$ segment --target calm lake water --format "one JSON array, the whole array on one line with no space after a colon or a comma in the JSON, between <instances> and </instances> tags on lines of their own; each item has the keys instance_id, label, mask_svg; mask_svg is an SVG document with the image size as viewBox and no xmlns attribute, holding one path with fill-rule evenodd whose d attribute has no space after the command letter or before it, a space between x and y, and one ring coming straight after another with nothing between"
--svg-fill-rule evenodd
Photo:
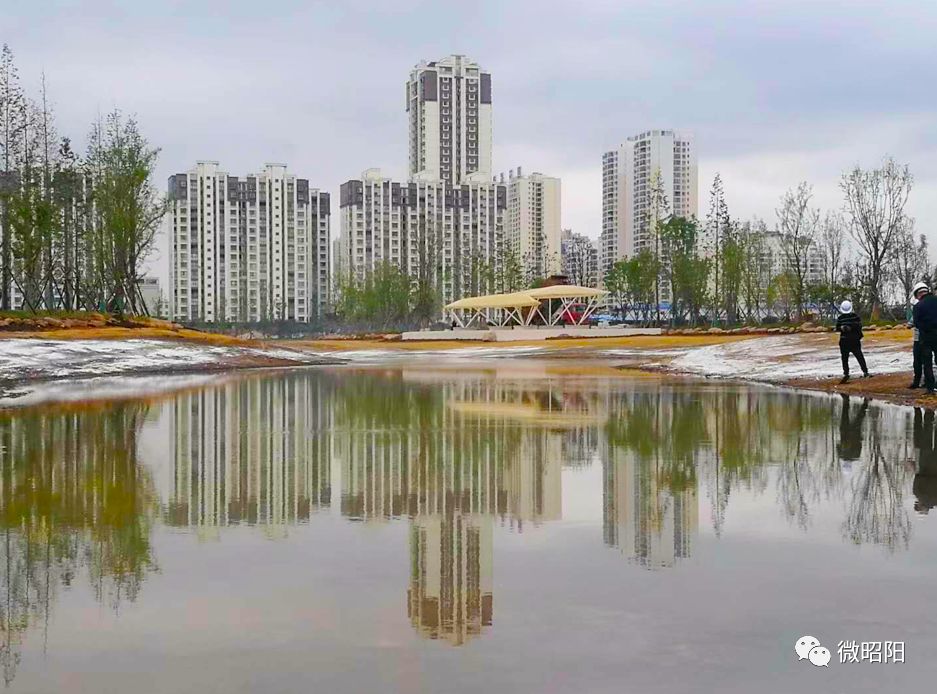
<instances>
[{"instance_id":1,"label":"calm lake water","mask_svg":"<svg viewBox=\"0 0 937 694\"><path fill-rule=\"evenodd\" d=\"M814 692L931 691L937 680L937 464L933 417L908 409L763 387L620 374L606 368L520 360L508 363L315 369L230 377L217 385L156 400L56 406L0 413L2 534L0 628L3 677L10 692L473 692ZM903 642L905 663L839 662L839 642ZM793 643L804 634L816 637L833 655L827 668L796 658Z\"/></svg>"}]
</instances>

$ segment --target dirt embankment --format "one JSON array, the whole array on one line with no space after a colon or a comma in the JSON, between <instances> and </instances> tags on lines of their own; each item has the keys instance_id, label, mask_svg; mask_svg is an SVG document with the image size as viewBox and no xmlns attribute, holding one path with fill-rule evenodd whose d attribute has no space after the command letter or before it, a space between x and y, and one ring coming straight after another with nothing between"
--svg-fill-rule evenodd
<instances>
[{"instance_id":1,"label":"dirt embankment","mask_svg":"<svg viewBox=\"0 0 937 694\"><path fill-rule=\"evenodd\" d=\"M14 313L0 313L0 339L22 339L79 340L110 339L115 340L135 338L152 339L181 340L216 346L239 346L252 347L261 346L263 342L216 333L206 332L190 329L169 321L146 317L117 317L106 313L78 313L43 315L33 315Z\"/></svg>"},{"instance_id":2,"label":"dirt embankment","mask_svg":"<svg viewBox=\"0 0 937 694\"><path fill-rule=\"evenodd\" d=\"M875 375L868 378L852 377L850 381L844 384L840 384L840 378L818 380L814 379L793 379L786 382L789 386L806 389L882 400L902 405L937 409L937 396L926 394L923 388L909 389L912 378L911 363L906 373L898 373Z\"/></svg>"}]
</instances>

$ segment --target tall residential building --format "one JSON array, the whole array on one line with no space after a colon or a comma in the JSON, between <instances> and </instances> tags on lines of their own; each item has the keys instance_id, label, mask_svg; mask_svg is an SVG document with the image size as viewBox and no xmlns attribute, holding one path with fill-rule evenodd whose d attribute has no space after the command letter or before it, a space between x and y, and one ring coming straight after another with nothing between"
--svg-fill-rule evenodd
<instances>
[{"instance_id":1,"label":"tall residential building","mask_svg":"<svg viewBox=\"0 0 937 694\"><path fill-rule=\"evenodd\" d=\"M507 214L505 222L505 241L517 256L528 276L534 279L559 273L561 265L561 184L559 179L535 172L524 176L520 166L515 170L509 171L507 182ZM506 182L502 173L500 182Z\"/></svg>"},{"instance_id":2,"label":"tall residential building","mask_svg":"<svg viewBox=\"0 0 937 694\"><path fill-rule=\"evenodd\" d=\"M421 174L408 182L400 182L384 177L378 169L368 169L360 178L347 181L340 187L341 235L335 260L335 273L341 277L351 274L361 278L381 262L393 263L415 278L424 277L435 285L446 303L469 293L485 293L483 269L497 262L503 241L506 200L506 187L485 181L466 180L457 186Z\"/></svg>"},{"instance_id":3,"label":"tall residential building","mask_svg":"<svg viewBox=\"0 0 937 694\"><path fill-rule=\"evenodd\" d=\"M490 180L492 168L492 111L491 74L469 58L461 55L451 55L438 61L422 62L411 71L406 87L406 108L409 120L409 173L411 177L424 173L433 178L455 185L462 183L470 174L477 174L477 180Z\"/></svg>"},{"instance_id":4,"label":"tall residential building","mask_svg":"<svg viewBox=\"0 0 937 694\"><path fill-rule=\"evenodd\" d=\"M599 287L599 278L598 250L593 240L582 234L575 233L570 229L564 229L561 236L561 254L562 262L561 273L569 278L570 283L575 285L593 287Z\"/></svg>"},{"instance_id":5,"label":"tall residential building","mask_svg":"<svg viewBox=\"0 0 937 694\"><path fill-rule=\"evenodd\" d=\"M329 299L329 239L330 195L309 187L309 181L288 173L284 164L266 164L262 172L241 178L222 172L217 162L198 162L193 170L169 177L170 218L172 242L170 251L171 317L180 321L238 321L291 320L305 323L322 314Z\"/></svg>"},{"instance_id":6,"label":"tall residential building","mask_svg":"<svg viewBox=\"0 0 937 694\"><path fill-rule=\"evenodd\" d=\"M620 147L603 154L603 198L602 228L599 253L600 271L602 277L617 260L628 257L653 246L653 236L651 232L652 200L651 193L658 176L669 211L678 217L698 216L697 161L695 144L692 135L671 130L651 130L628 138Z\"/></svg>"},{"instance_id":7,"label":"tall residential building","mask_svg":"<svg viewBox=\"0 0 937 694\"><path fill-rule=\"evenodd\" d=\"M763 267L768 268L772 277L795 269L786 250L785 237L782 232L766 230L756 231L751 232L760 242L760 254ZM807 284L820 284L825 280L826 259L824 253L817 245L812 243L806 253L806 268L805 279Z\"/></svg>"}]
</instances>

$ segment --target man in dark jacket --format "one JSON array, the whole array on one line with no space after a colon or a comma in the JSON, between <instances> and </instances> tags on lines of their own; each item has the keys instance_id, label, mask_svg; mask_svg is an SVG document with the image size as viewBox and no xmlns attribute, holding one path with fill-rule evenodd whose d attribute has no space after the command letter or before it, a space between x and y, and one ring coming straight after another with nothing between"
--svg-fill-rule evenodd
<instances>
[{"instance_id":1,"label":"man in dark jacket","mask_svg":"<svg viewBox=\"0 0 937 694\"><path fill-rule=\"evenodd\" d=\"M839 343L844 377L840 383L846 383L849 379L849 355L854 354L865 377L870 376L861 347L861 341L863 337L861 319L853 310L852 303L846 299L840 306L840 313L835 328L840 335Z\"/></svg>"},{"instance_id":2,"label":"man in dark jacket","mask_svg":"<svg viewBox=\"0 0 937 694\"><path fill-rule=\"evenodd\" d=\"M919 302L914 306L912 314L914 325L919 332L921 345L921 358L923 362L924 382L925 388L928 394L935 394L935 381L933 367L934 354L937 349L937 298L925 287L916 293Z\"/></svg>"},{"instance_id":3,"label":"man in dark jacket","mask_svg":"<svg viewBox=\"0 0 937 694\"><path fill-rule=\"evenodd\" d=\"M910 388L916 389L921 387L923 372L923 367L922 346L920 338L920 332L914 324L913 317L913 308L918 302L920 297L929 292L927 284L923 282L919 282L913 287L908 315L909 328L911 326L913 333L912 353L913 359L913 378Z\"/></svg>"}]
</instances>

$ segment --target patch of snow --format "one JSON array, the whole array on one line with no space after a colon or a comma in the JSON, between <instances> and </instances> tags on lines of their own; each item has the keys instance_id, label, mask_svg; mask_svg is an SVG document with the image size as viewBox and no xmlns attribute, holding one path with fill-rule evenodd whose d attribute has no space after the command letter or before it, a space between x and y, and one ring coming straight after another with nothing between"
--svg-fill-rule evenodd
<instances>
[{"instance_id":1,"label":"patch of snow","mask_svg":"<svg viewBox=\"0 0 937 694\"><path fill-rule=\"evenodd\" d=\"M672 360L667 368L673 370L697 375L744 379L767 382L779 382L797 378L829 378L842 374L838 345L827 340L807 339L799 335L790 335L732 342L696 348ZM901 372L911 368L910 345L867 343L863 349L870 371L874 374ZM852 373L861 373L854 357L850 357L850 369Z\"/></svg>"},{"instance_id":2,"label":"patch of snow","mask_svg":"<svg viewBox=\"0 0 937 694\"><path fill-rule=\"evenodd\" d=\"M23 381L33 379L72 378L87 376L129 374L205 366L248 356L284 359L300 363L308 363L320 360L319 356L300 351L280 348L271 349L205 345L200 344L146 339L114 340L72 340L15 339L0 341L0 381Z\"/></svg>"},{"instance_id":3,"label":"patch of snow","mask_svg":"<svg viewBox=\"0 0 937 694\"><path fill-rule=\"evenodd\" d=\"M85 379L30 383L12 387L3 391L0 397L0 406L5 408L30 406L51 402L72 402L92 399L103 400L151 397L187 388L199 388L223 381L232 377L228 374L213 373L209 374L130 376L109 376Z\"/></svg>"}]
</instances>

